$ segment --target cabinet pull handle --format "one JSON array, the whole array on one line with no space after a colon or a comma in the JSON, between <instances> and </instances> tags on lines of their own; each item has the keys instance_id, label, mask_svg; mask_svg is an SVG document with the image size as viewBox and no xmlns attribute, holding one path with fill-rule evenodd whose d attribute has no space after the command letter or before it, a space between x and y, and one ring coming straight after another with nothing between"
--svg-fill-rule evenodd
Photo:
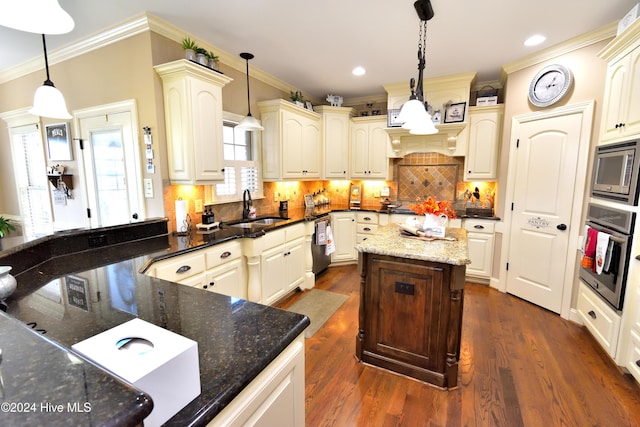
<instances>
[{"instance_id":1,"label":"cabinet pull handle","mask_svg":"<svg viewBox=\"0 0 640 427\"><path fill-rule=\"evenodd\" d=\"M364 217L363 220L367 221L371 221L373 219L370 217Z\"/></svg>"},{"instance_id":2,"label":"cabinet pull handle","mask_svg":"<svg viewBox=\"0 0 640 427\"><path fill-rule=\"evenodd\" d=\"M366 231L370 231L372 230L368 227L364 227L363 230Z\"/></svg>"},{"instance_id":3,"label":"cabinet pull handle","mask_svg":"<svg viewBox=\"0 0 640 427\"><path fill-rule=\"evenodd\" d=\"M184 273L190 270L192 268L188 265L183 265L176 270L176 274L179 274Z\"/></svg>"},{"instance_id":4,"label":"cabinet pull handle","mask_svg":"<svg viewBox=\"0 0 640 427\"><path fill-rule=\"evenodd\" d=\"M228 257L231 256L231 252L227 251L223 252L219 257L223 259Z\"/></svg>"},{"instance_id":5,"label":"cabinet pull handle","mask_svg":"<svg viewBox=\"0 0 640 427\"><path fill-rule=\"evenodd\" d=\"M588 315L594 319L598 318L597 317L596 313L592 310L588 312Z\"/></svg>"},{"instance_id":6,"label":"cabinet pull handle","mask_svg":"<svg viewBox=\"0 0 640 427\"><path fill-rule=\"evenodd\" d=\"M639 368L640 366L640 360L636 360L635 363Z\"/></svg>"},{"instance_id":7,"label":"cabinet pull handle","mask_svg":"<svg viewBox=\"0 0 640 427\"><path fill-rule=\"evenodd\" d=\"M486 228L482 225L475 225L474 228L477 229L483 229Z\"/></svg>"}]
</instances>

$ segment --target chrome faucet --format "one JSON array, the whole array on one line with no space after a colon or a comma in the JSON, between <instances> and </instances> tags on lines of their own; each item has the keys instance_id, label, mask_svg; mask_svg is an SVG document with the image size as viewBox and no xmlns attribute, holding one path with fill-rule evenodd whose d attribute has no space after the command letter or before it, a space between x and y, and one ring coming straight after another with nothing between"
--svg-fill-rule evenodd
<instances>
[{"instance_id":1,"label":"chrome faucet","mask_svg":"<svg viewBox=\"0 0 640 427\"><path fill-rule=\"evenodd\" d=\"M243 193L243 219L248 219L249 217L250 212L250 208L252 205L252 200L249 189L245 189Z\"/></svg>"}]
</instances>

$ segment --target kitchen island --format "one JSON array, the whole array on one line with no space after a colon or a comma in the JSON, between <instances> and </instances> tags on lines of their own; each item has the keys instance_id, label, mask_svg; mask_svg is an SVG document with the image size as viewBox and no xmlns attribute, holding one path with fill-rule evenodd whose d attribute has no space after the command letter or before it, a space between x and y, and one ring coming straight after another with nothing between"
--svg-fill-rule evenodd
<instances>
[{"instance_id":1,"label":"kitchen island","mask_svg":"<svg viewBox=\"0 0 640 427\"><path fill-rule=\"evenodd\" d=\"M458 228L447 228L446 233L447 240L427 240L413 236L403 235L397 223L379 228L376 234L357 245L361 283L359 318L359 328L356 340L356 357L362 362L409 376L441 387L452 388L457 386L457 379L466 263L469 264L466 230Z\"/></svg>"}]
</instances>

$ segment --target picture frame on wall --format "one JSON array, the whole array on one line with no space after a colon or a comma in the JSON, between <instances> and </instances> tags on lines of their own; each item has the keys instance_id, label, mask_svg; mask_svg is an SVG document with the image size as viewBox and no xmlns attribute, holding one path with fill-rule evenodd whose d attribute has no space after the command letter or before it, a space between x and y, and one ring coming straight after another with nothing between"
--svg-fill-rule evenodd
<instances>
[{"instance_id":1,"label":"picture frame on wall","mask_svg":"<svg viewBox=\"0 0 640 427\"><path fill-rule=\"evenodd\" d=\"M48 156L50 161L69 161L73 160L69 123L64 123L50 124L45 126Z\"/></svg>"},{"instance_id":2,"label":"picture frame on wall","mask_svg":"<svg viewBox=\"0 0 640 427\"><path fill-rule=\"evenodd\" d=\"M444 123L457 123L464 122L465 118L466 108L467 102L462 102L458 103L451 104L445 108Z\"/></svg>"}]
</instances>

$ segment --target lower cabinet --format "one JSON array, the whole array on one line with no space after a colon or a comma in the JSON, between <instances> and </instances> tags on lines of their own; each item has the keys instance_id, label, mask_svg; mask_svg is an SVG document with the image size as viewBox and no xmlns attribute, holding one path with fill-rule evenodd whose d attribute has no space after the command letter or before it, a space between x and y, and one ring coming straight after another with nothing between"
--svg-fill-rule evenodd
<instances>
[{"instance_id":1,"label":"lower cabinet","mask_svg":"<svg viewBox=\"0 0 640 427\"><path fill-rule=\"evenodd\" d=\"M378 214L373 212L356 212L356 240L358 244L365 240L371 235L375 234L378 228Z\"/></svg>"},{"instance_id":2,"label":"lower cabinet","mask_svg":"<svg viewBox=\"0 0 640 427\"><path fill-rule=\"evenodd\" d=\"M211 427L260 426L299 427L305 426L305 384L304 335L302 334L292 343L271 363L227 406L207 425Z\"/></svg>"},{"instance_id":3,"label":"lower cabinet","mask_svg":"<svg viewBox=\"0 0 640 427\"><path fill-rule=\"evenodd\" d=\"M495 224L491 221L485 220L463 219L463 227L467 230L469 258L472 264L468 264L466 270L467 280L473 282L488 283L491 277L492 272L494 241L494 230Z\"/></svg>"},{"instance_id":4,"label":"lower cabinet","mask_svg":"<svg viewBox=\"0 0 640 427\"><path fill-rule=\"evenodd\" d=\"M355 249L356 241L356 217L354 212L336 212L331 214L331 225L335 246L335 251L331 255L331 263L350 262L357 260L357 253Z\"/></svg>"},{"instance_id":5,"label":"lower cabinet","mask_svg":"<svg viewBox=\"0 0 640 427\"><path fill-rule=\"evenodd\" d=\"M621 320L620 316L585 284L581 282L580 284L577 305L577 312L587 328L605 350L614 359L616 355Z\"/></svg>"},{"instance_id":6,"label":"lower cabinet","mask_svg":"<svg viewBox=\"0 0 640 427\"><path fill-rule=\"evenodd\" d=\"M263 251L260 258L261 270L262 303L269 305L275 302L292 290L304 284L305 274L304 226L300 224L270 232L266 236L269 247Z\"/></svg>"}]
</instances>

